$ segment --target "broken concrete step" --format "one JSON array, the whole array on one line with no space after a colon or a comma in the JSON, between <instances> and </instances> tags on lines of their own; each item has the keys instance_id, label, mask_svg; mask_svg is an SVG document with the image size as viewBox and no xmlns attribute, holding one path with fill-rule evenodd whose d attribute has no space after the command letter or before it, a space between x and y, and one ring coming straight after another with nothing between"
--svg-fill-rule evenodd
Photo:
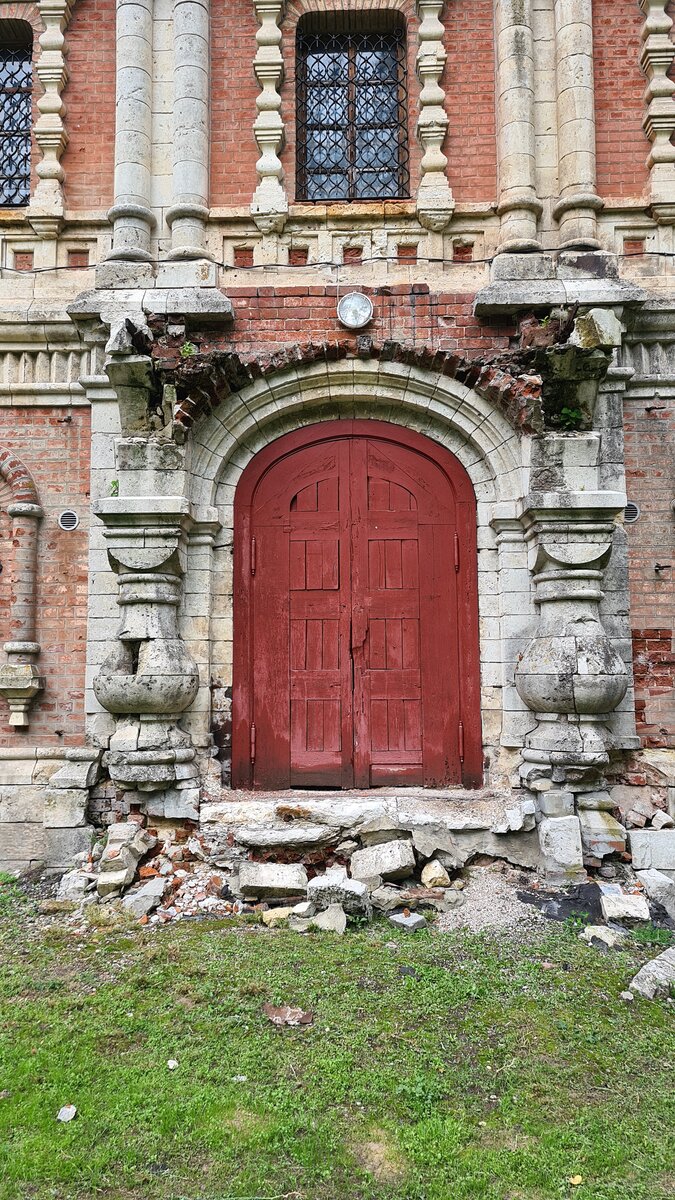
<instances>
[{"instance_id":1,"label":"broken concrete step","mask_svg":"<svg viewBox=\"0 0 675 1200\"><path fill-rule=\"evenodd\" d=\"M244 897L261 899L275 896L279 897L305 895L308 879L304 866L298 864L279 864L245 861L240 864L239 875L239 890Z\"/></svg>"},{"instance_id":2,"label":"broken concrete step","mask_svg":"<svg viewBox=\"0 0 675 1200\"><path fill-rule=\"evenodd\" d=\"M415 868L415 856L411 840L398 840L380 843L356 852L352 856L350 863L351 874L353 879L367 880L372 879L388 880L404 878Z\"/></svg>"}]
</instances>

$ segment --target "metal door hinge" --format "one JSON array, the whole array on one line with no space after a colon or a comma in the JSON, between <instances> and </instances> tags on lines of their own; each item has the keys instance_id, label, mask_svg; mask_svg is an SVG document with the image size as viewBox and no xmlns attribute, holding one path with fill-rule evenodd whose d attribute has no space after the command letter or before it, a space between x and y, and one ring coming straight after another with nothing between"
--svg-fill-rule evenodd
<instances>
[{"instance_id":1,"label":"metal door hinge","mask_svg":"<svg viewBox=\"0 0 675 1200\"><path fill-rule=\"evenodd\" d=\"M458 731L459 755L460 762L464 763L464 729L463 722L461 721L459 722Z\"/></svg>"},{"instance_id":2,"label":"metal door hinge","mask_svg":"<svg viewBox=\"0 0 675 1200\"><path fill-rule=\"evenodd\" d=\"M255 723L251 723L250 730L250 759L251 763L255 763L256 759L256 728Z\"/></svg>"},{"instance_id":3,"label":"metal door hinge","mask_svg":"<svg viewBox=\"0 0 675 1200\"><path fill-rule=\"evenodd\" d=\"M255 576L256 571L257 559L257 545L256 538L252 536L251 541L251 575Z\"/></svg>"},{"instance_id":4,"label":"metal door hinge","mask_svg":"<svg viewBox=\"0 0 675 1200\"><path fill-rule=\"evenodd\" d=\"M454 563L455 571L459 573L460 563L460 549L459 536L457 532L455 532L454 537Z\"/></svg>"}]
</instances>

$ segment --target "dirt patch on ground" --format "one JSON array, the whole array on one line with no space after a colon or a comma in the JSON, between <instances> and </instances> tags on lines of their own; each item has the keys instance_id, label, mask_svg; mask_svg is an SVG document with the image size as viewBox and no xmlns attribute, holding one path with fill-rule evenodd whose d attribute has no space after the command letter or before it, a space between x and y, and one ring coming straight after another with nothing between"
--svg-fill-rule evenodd
<instances>
[{"instance_id":1,"label":"dirt patch on ground","mask_svg":"<svg viewBox=\"0 0 675 1200\"><path fill-rule=\"evenodd\" d=\"M399 1182L404 1176L406 1172L406 1162L391 1137L383 1129L375 1128L370 1131L370 1140L353 1144L352 1152L360 1166L375 1178L379 1182L389 1184Z\"/></svg>"}]
</instances>

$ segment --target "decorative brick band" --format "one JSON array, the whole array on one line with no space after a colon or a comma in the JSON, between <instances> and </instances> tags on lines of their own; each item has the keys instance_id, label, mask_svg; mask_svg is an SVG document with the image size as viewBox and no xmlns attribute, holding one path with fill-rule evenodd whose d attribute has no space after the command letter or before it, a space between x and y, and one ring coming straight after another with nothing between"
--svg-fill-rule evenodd
<instances>
[{"instance_id":1,"label":"decorative brick band","mask_svg":"<svg viewBox=\"0 0 675 1200\"><path fill-rule=\"evenodd\" d=\"M185 359L158 359L157 366L163 381L175 385L177 392L176 423L187 431L203 416L214 409L230 395L239 392L256 380L290 368L298 368L320 362L331 363L349 358L362 357L417 367L454 379L479 393L498 407L516 429L524 433L537 433L543 429L540 377L532 375L512 375L502 368L480 360L471 360L453 352L436 350L430 347L415 348L395 341L376 343L364 337L355 341L343 340L298 344L247 360L235 352L217 350Z\"/></svg>"}]
</instances>

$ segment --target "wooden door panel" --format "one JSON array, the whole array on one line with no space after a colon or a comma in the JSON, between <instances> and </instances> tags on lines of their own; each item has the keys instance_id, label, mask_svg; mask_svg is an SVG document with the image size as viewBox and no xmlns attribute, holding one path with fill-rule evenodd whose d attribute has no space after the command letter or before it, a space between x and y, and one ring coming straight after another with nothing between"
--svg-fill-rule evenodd
<instances>
[{"instance_id":1,"label":"wooden door panel","mask_svg":"<svg viewBox=\"0 0 675 1200\"><path fill-rule=\"evenodd\" d=\"M480 782L480 739L475 568L475 500L464 471L449 453L420 436L368 421L345 421L303 430L280 439L277 458L272 447L261 453L257 477L252 465L245 471L248 505L236 526L254 537L257 550L251 550L252 581L239 580L235 608L235 657L247 662L248 692L241 682L241 667L235 666L234 776L260 787L428 785ZM243 766L249 722L255 725L255 765ZM465 722L464 741L469 743L470 766L460 760L460 720L471 712L474 720ZM249 629L248 651L237 650L237 629ZM250 560L235 542L238 570ZM243 618L240 596L249 595L250 612Z\"/></svg>"}]
</instances>

